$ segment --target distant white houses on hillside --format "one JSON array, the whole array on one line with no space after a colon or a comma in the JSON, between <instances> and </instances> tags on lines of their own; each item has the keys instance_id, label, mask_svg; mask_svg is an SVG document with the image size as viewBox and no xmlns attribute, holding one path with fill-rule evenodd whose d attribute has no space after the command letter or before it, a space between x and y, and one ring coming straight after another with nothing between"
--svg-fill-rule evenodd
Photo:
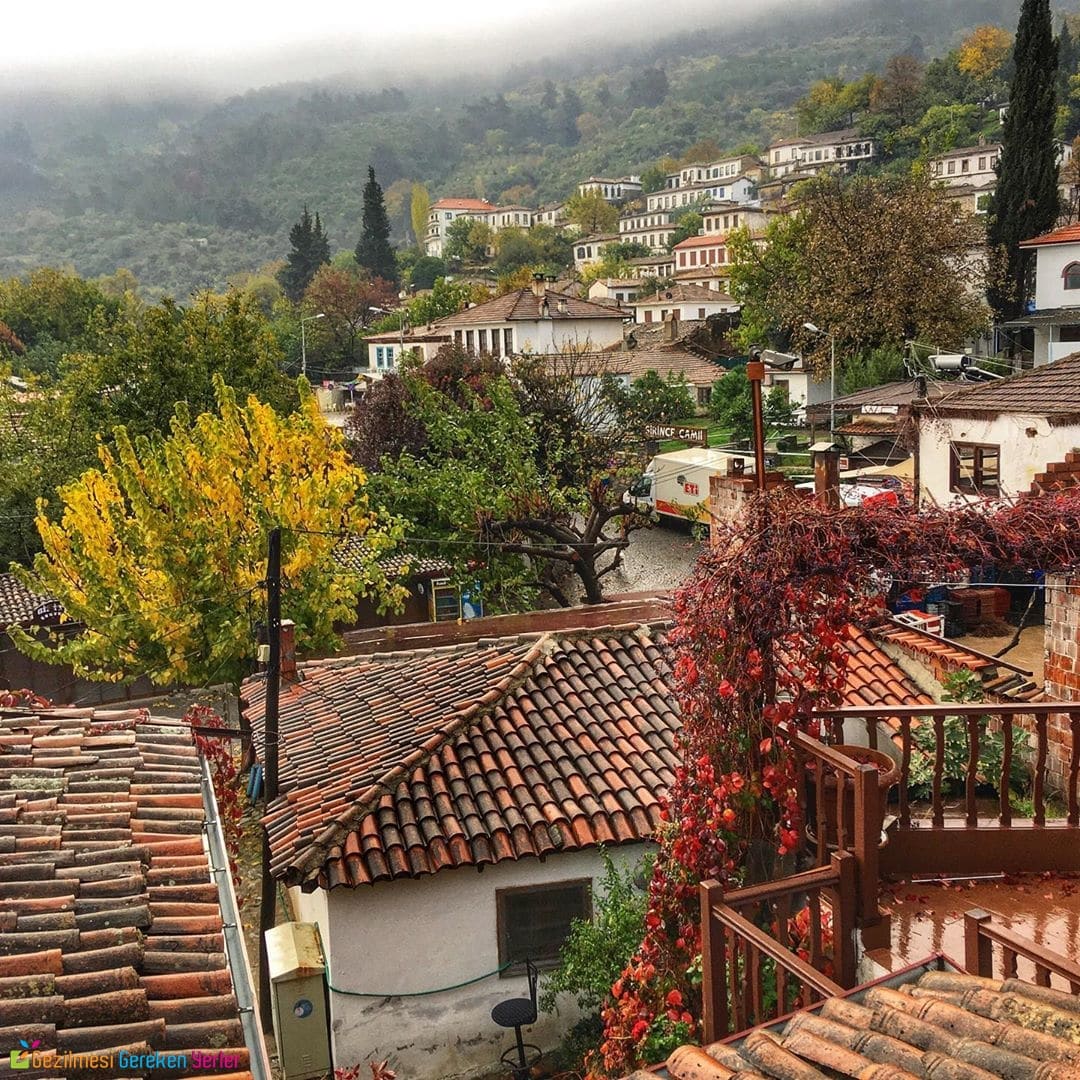
<instances>
[{"instance_id":1,"label":"distant white houses on hillside","mask_svg":"<svg viewBox=\"0 0 1080 1080\"><path fill-rule=\"evenodd\" d=\"M640 278L599 278L590 285L588 291L588 299L595 302L607 302L619 304L628 304L634 301L643 282Z\"/></svg>"},{"instance_id":2,"label":"distant white houses on hillside","mask_svg":"<svg viewBox=\"0 0 1080 1080\"><path fill-rule=\"evenodd\" d=\"M639 197L642 192L642 184L639 176L627 176L616 178L590 176L588 179L578 184L578 192L583 195L594 193L600 195L606 201L616 205Z\"/></svg>"},{"instance_id":3,"label":"distant white houses on hillside","mask_svg":"<svg viewBox=\"0 0 1080 1080\"><path fill-rule=\"evenodd\" d=\"M648 324L662 322L673 317L678 321L703 320L713 315L738 312L740 305L733 298L719 290L688 283L682 282L664 286L651 296L643 297L633 303L636 323Z\"/></svg>"},{"instance_id":4,"label":"distant white houses on hillside","mask_svg":"<svg viewBox=\"0 0 1080 1080\"><path fill-rule=\"evenodd\" d=\"M861 135L854 127L812 135L800 136L775 141L768 147L768 165L771 178L779 178L793 172L807 172L814 173L829 168L842 171L850 171L859 164L872 160L878 154L874 140Z\"/></svg>"},{"instance_id":5,"label":"distant white houses on hillside","mask_svg":"<svg viewBox=\"0 0 1080 1080\"><path fill-rule=\"evenodd\" d=\"M593 263L601 261L603 257L603 249L611 244L618 243L621 238L619 234L613 233L580 238L575 241L574 248L574 263L575 269L580 270Z\"/></svg>"},{"instance_id":6,"label":"distant white houses on hillside","mask_svg":"<svg viewBox=\"0 0 1080 1080\"><path fill-rule=\"evenodd\" d=\"M618 225L620 241L628 243L638 243L648 248L654 253L666 251L675 231L672 211L649 211L633 210L621 215Z\"/></svg>"},{"instance_id":7,"label":"distant white houses on hillside","mask_svg":"<svg viewBox=\"0 0 1080 1080\"><path fill-rule=\"evenodd\" d=\"M670 189L686 188L716 180L730 180L744 174L754 180L760 179L763 171L762 161L751 155L742 155L705 163L697 162L686 165L667 175L665 186Z\"/></svg>"},{"instance_id":8,"label":"distant white houses on hillside","mask_svg":"<svg viewBox=\"0 0 1080 1080\"><path fill-rule=\"evenodd\" d=\"M757 197L758 180L744 174L729 180L713 180L674 190L666 189L646 195L646 210L651 211L681 209L712 200L724 200L742 204L754 201Z\"/></svg>"},{"instance_id":9,"label":"distant white houses on hillside","mask_svg":"<svg viewBox=\"0 0 1080 1080\"><path fill-rule=\"evenodd\" d=\"M491 217L496 213L496 207L486 200L470 198L442 198L432 204L429 211L428 223L425 239L425 253L430 256L441 257L443 253L447 228L452 222L460 217L466 217L491 225Z\"/></svg>"}]
</instances>

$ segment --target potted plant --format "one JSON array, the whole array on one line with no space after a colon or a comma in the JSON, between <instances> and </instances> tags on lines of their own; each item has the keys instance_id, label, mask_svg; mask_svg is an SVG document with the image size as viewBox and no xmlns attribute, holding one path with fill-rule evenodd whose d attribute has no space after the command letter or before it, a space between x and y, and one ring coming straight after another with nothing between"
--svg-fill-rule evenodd
<instances>
[{"instance_id":1,"label":"potted plant","mask_svg":"<svg viewBox=\"0 0 1080 1080\"><path fill-rule=\"evenodd\" d=\"M898 766L888 754L868 747L840 744L831 748L858 764L868 764L876 767L878 775L878 788L877 819L870 824L874 833L881 834L889 791L899 782L900 774ZM831 848L837 847L837 819L838 811L837 788L837 773L830 770L824 774L824 824L826 844ZM817 840L817 762L810 762L808 766L807 784L808 790L808 833ZM854 822L855 804L855 785L853 777L844 775L843 807L844 819L849 841Z\"/></svg>"}]
</instances>

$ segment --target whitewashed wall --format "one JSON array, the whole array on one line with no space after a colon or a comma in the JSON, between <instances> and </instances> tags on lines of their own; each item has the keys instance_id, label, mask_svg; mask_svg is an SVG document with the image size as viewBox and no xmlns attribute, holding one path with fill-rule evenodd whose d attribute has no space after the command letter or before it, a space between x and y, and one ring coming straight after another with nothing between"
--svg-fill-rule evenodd
<instances>
[{"instance_id":1,"label":"whitewashed wall","mask_svg":"<svg viewBox=\"0 0 1080 1080\"><path fill-rule=\"evenodd\" d=\"M308 894L292 893L300 920L319 922L334 986L365 992L407 993L456 984L498 968L496 890L588 878L597 879L603 869L599 854L593 850L490 865L481 872L471 868L444 871L436 875ZM461 989L433 996L360 998L330 993L334 1063L339 1067L387 1058L402 1080L462 1080L495 1072L501 1053L513 1045L513 1031L497 1027L490 1018L491 1008L503 999L527 996L527 979L494 977ZM541 1015L537 1026L525 1030L525 1040L552 1051L579 1014L569 1000L558 1016ZM636 844L610 849L617 866L631 866L643 856L647 846Z\"/></svg>"},{"instance_id":2,"label":"whitewashed wall","mask_svg":"<svg viewBox=\"0 0 1080 1080\"><path fill-rule=\"evenodd\" d=\"M1063 461L1067 453L1080 445L1080 425L1053 427L1044 417L1019 414L1004 414L988 419L944 417L921 419L919 435L921 497L943 506L956 502L973 501L973 497L950 492L950 442L993 444L1000 446L1001 489L1004 496L1015 495L1029 489L1034 477L1050 463Z\"/></svg>"}]
</instances>

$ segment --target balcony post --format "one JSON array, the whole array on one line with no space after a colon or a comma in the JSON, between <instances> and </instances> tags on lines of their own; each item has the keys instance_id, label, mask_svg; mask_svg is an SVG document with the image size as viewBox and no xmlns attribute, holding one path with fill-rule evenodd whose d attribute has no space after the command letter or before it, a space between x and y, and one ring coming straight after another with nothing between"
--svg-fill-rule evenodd
<instances>
[{"instance_id":1,"label":"balcony post","mask_svg":"<svg viewBox=\"0 0 1080 1080\"><path fill-rule=\"evenodd\" d=\"M991 915L982 909L974 909L964 914L964 934L965 968L968 974L977 975L988 978L992 976L993 960L992 955L992 940L980 933L981 927L990 923Z\"/></svg>"},{"instance_id":2,"label":"balcony post","mask_svg":"<svg viewBox=\"0 0 1080 1080\"><path fill-rule=\"evenodd\" d=\"M881 920L878 906L880 826L882 819L879 806L880 796L878 784L879 775L876 766L869 764L859 764L854 779L854 852L857 862L858 876L857 880L858 890L857 910L859 925L863 927L874 926Z\"/></svg>"},{"instance_id":3,"label":"balcony post","mask_svg":"<svg viewBox=\"0 0 1080 1080\"><path fill-rule=\"evenodd\" d=\"M702 976L703 1040L705 1044L715 1042L730 1034L727 990L726 929L713 915L714 908L723 902L723 887L718 881L709 879L699 885L702 952Z\"/></svg>"}]
</instances>

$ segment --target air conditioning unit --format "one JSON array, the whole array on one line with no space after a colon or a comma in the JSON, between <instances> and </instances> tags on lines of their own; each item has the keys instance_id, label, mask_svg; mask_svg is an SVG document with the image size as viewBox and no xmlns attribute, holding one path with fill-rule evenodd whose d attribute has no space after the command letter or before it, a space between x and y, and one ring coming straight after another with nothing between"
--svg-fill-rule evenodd
<instances>
[{"instance_id":1,"label":"air conditioning unit","mask_svg":"<svg viewBox=\"0 0 1080 1080\"><path fill-rule=\"evenodd\" d=\"M700 228L697 232L698 237L699 236L704 236L706 235L706 231L704 228Z\"/></svg>"}]
</instances>

